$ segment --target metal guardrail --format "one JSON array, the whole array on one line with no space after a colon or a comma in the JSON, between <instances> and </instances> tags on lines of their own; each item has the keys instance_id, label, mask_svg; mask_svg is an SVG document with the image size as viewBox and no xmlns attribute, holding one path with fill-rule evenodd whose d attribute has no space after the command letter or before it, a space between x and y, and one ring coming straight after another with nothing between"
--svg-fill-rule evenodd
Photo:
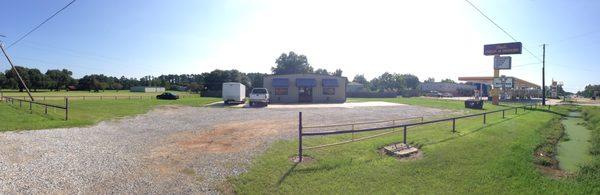
<instances>
[{"instance_id":1,"label":"metal guardrail","mask_svg":"<svg viewBox=\"0 0 600 195\"><path fill-rule=\"evenodd\" d=\"M3 102L9 103L10 102L13 106L15 103L15 101L17 101L19 105L19 109L23 107L23 102L28 103L29 103L29 109L32 114L33 112L33 105L39 105L44 107L44 114L48 115L48 107L60 109L64 109L65 118L63 119L68 120L69 116L69 99L67 96L65 99L65 106L49 104L40 102L33 101L22 99L18 99L13 97L1 96L0 97L0 101L5 101Z\"/></svg>"},{"instance_id":2,"label":"metal guardrail","mask_svg":"<svg viewBox=\"0 0 600 195\"><path fill-rule=\"evenodd\" d=\"M312 147L303 148L303 144L302 140L303 136L314 136L331 135L366 132L400 128L402 128L403 132L403 143L406 144L407 132L407 128L410 127L429 124L437 123L441 122L452 121L452 133L456 133L456 120L461 119L479 116L483 116L483 124L486 124L487 120L487 115L502 112L502 117L505 118L506 112L514 110L514 114L518 114L518 109L528 110L526 108L532 109L538 105L536 104L531 104L522 106L486 112L454 117L440 119L428 121L423 121L414 123L400 124L388 126L370 128L358 129L343 130L333 131L323 131L307 132L303 132L303 129L309 128L313 129L318 128L324 128L334 126L342 126L342 125L335 125L315 126L303 127L302 122L302 112L299 112L298 119L298 138L299 142L298 153L298 161L301 162L302 158L303 149L312 149L348 143L353 141L348 141ZM391 133L396 131L388 132L367 137L360 140L362 140ZM359 123L362 124L368 124L372 123L381 122L380 120L375 122L371 122ZM343 124L344 126L348 126L353 124Z\"/></svg>"}]
</instances>

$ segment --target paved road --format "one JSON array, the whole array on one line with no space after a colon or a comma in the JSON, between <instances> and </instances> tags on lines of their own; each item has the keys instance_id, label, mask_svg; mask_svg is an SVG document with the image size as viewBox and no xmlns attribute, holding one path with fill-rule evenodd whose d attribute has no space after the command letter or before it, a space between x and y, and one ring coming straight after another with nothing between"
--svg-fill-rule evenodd
<instances>
[{"instance_id":1,"label":"paved road","mask_svg":"<svg viewBox=\"0 0 600 195\"><path fill-rule=\"evenodd\" d=\"M297 132L297 112L304 111L305 125L315 125L401 118L417 116L431 116L450 112L451 111L403 105L399 106L348 108L258 109L249 108L183 107L161 107L147 114L111 121L106 121L89 127L25 131L0 133L0 193L24 193L28 194L49 193L187 193L216 193L227 177L242 173L253 157L266 149L269 143L279 139L294 139Z\"/></svg>"}]
</instances>

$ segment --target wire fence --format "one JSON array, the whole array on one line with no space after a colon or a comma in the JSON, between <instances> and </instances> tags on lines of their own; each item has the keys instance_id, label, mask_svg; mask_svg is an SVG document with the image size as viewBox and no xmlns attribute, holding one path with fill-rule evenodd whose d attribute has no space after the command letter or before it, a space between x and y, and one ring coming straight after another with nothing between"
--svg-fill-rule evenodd
<instances>
[{"instance_id":1,"label":"wire fence","mask_svg":"<svg viewBox=\"0 0 600 195\"><path fill-rule=\"evenodd\" d=\"M49 115L49 109L50 107L50 111L55 111L52 109L57 109L62 110L61 113L64 113L64 120L68 120L69 118L69 99L68 97L64 98L65 102L65 105L57 105L39 102L22 99L18 99L13 97L1 96L0 97L0 101L4 102L16 107L18 105L19 109L24 107L29 109L29 112L33 114L36 107L38 107L41 113L42 111L44 115Z\"/></svg>"},{"instance_id":2,"label":"wire fence","mask_svg":"<svg viewBox=\"0 0 600 195\"><path fill-rule=\"evenodd\" d=\"M502 118L505 118L507 113L511 113L518 114L520 109L524 111L537 108L537 104L529 104L522 106L514 107L486 112L453 117L429 120L425 121L423 117L416 117L399 119L382 121L365 122L357 123L334 125L308 126L303 126L302 112L299 112L298 117L298 162L302 162L302 155L304 150L315 149L339 145L378 137L400 131L402 131L402 141L405 145L407 142L407 129L411 127L415 127L423 125L447 122L451 122L451 133L457 133L456 129L457 120L481 116L484 126L488 121L488 116L497 113L501 113ZM352 138L348 140L332 143L306 147L303 144L303 137L322 136L340 135L342 134L352 134ZM384 131L387 130L392 130L386 132L370 135L356 139L355 139L354 135L358 133ZM346 127L345 129L339 130L327 130L332 127ZM407 122L415 119L419 119L419 122ZM303 132L307 129L313 129L313 131L307 132ZM360 128L356 127L361 125L368 127Z\"/></svg>"}]
</instances>

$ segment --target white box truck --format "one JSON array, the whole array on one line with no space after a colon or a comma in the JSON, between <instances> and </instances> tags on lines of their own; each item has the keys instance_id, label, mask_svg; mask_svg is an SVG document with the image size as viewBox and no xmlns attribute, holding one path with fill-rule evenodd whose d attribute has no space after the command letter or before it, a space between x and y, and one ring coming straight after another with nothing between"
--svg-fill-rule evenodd
<instances>
[{"instance_id":1,"label":"white box truck","mask_svg":"<svg viewBox=\"0 0 600 195\"><path fill-rule=\"evenodd\" d=\"M238 103L245 103L246 86L240 83L234 82L227 82L222 84L222 98L225 104Z\"/></svg>"}]
</instances>

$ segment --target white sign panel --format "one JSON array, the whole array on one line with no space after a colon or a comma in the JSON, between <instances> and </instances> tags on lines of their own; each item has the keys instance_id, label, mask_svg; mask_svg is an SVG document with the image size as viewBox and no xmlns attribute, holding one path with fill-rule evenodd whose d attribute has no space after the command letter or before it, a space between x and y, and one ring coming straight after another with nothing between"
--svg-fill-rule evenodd
<instances>
[{"instance_id":1,"label":"white sign panel","mask_svg":"<svg viewBox=\"0 0 600 195\"><path fill-rule=\"evenodd\" d=\"M498 77L493 79L493 86L497 88L513 88L513 78L511 77Z\"/></svg>"},{"instance_id":2,"label":"white sign panel","mask_svg":"<svg viewBox=\"0 0 600 195\"><path fill-rule=\"evenodd\" d=\"M496 56L494 59L494 69L511 69L511 61L512 61L510 56Z\"/></svg>"}]
</instances>

